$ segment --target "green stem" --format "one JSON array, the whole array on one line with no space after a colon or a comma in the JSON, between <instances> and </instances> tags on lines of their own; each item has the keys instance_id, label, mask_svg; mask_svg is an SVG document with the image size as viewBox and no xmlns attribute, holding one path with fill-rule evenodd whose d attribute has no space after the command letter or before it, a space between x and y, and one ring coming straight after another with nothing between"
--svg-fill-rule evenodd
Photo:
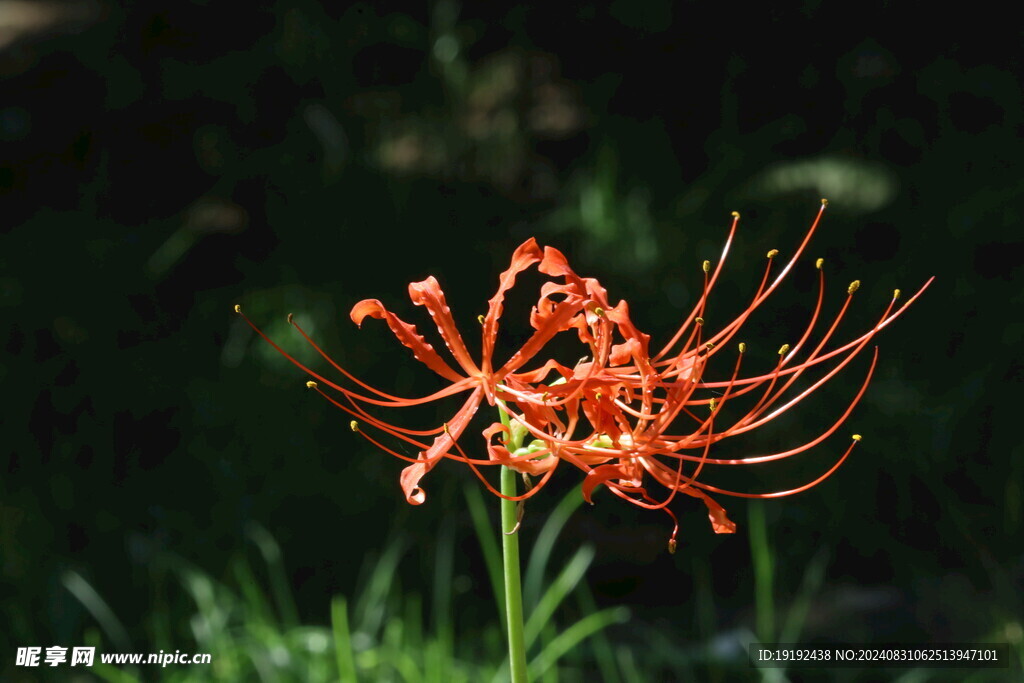
<instances>
[{"instance_id":1,"label":"green stem","mask_svg":"<svg viewBox=\"0 0 1024 683\"><path fill-rule=\"evenodd\" d=\"M520 569L516 502L501 498L501 517L504 579L511 679L512 683L527 683L527 670ZM500 489L502 494L510 497L516 495L516 472L508 467L502 465L501 472ZM506 444L511 453L520 445L514 442L509 418L500 401L498 405L502 424L509 429Z\"/></svg>"}]
</instances>

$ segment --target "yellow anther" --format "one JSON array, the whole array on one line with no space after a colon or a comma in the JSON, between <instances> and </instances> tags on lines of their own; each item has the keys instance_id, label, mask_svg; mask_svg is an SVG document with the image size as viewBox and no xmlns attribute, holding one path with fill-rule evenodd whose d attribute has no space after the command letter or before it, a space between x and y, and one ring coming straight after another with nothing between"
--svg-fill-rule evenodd
<instances>
[{"instance_id":1,"label":"yellow anther","mask_svg":"<svg viewBox=\"0 0 1024 683\"><path fill-rule=\"evenodd\" d=\"M742 342L739 345L739 351L741 354L746 352L747 348L747 347L746 343Z\"/></svg>"},{"instance_id":2,"label":"yellow anther","mask_svg":"<svg viewBox=\"0 0 1024 683\"><path fill-rule=\"evenodd\" d=\"M709 350L713 349L716 345L712 342L707 342L704 347L708 350Z\"/></svg>"},{"instance_id":3,"label":"yellow anther","mask_svg":"<svg viewBox=\"0 0 1024 683\"><path fill-rule=\"evenodd\" d=\"M350 423L350 428L352 432L359 432L359 424L356 420L352 420Z\"/></svg>"},{"instance_id":4,"label":"yellow anther","mask_svg":"<svg viewBox=\"0 0 1024 683\"><path fill-rule=\"evenodd\" d=\"M595 315L599 317L603 317L605 316L605 312L603 308L599 307L595 307L594 312Z\"/></svg>"},{"instance_id":5,"label":"yellow anther","mask_svg":"<svg viewBox=\"0 0 1024 683\"><path fill-rule=\"evenodd\" d=\"M790 348L790 344L785 344L781 346L778 352L778 355L782 356L789 352Z\"/></svg>"},{"instance_id":6,"label":"yellow anther","mask_svg":"<svg viewBox=\"0 0 1024 683\"><path fill-rule=\"evenodd\" d=\"M674 539L670 539L668 543L668 552L671 554L675 554L677 547L677 541Z\"/></svg>"},{"instance_id":7,"label":"yellow anther","mask_svg":"<svg viewBox=\"0 0 1024 683\"><path fill-rule=\"evenodd\" d=\"M708 260L704 260L702 266L703 272L707 273L710 269L710 261Z\"/></svg>"},{"instance_id":8,"label":"yellow anther","mask_svg":"<svg viewBox=\"0 0 1024 683\"><path fill-rule=\"evenodd\" d=\"M287 322L290 324L294 323L293 322L293 314L291 313L290 312L287 316Z\"/></svg>"},{"instance_id":9,"label":"yellow anther","mask_svg":"<svg viewBox=\"0 0 1024 683\"><path fill-rule=\"evenodd\" d=\"M818 258L816 261L815 265L818 270L821 270L823 266L824 260L823 258Z\"/></svg>"},{"instance_id":10,"label":"yellow anther","mask_svg":"<svg viewBox=\"0 0 1024 683\"><path fill-rule=\"evenodd\" d=\"M315 381L307 381L306 386L310 389L317 389L318 385Z\"/></svg>"},{"instance_id":11,"label":"yellow anther","mask_svg":"<svg viewBox=\"0 0 1024 683\"><path fill-rule=\"evenodd\" d=\"M595 398L598 400L601 400L602 398L602 394L599 392L595 394Z\"/></svg>"},{"instance_id":12,"label":"yellow anther","mask_svg":"<svg viewBox=\"0 0 1024 683\"><path fill-rule=\"evenodd\" d=\"M768 252L767 253L767 257L768 259L772 259L776 256L777 256L779 252L778 249L773 249Z\"/></svg>"},{"instance_id":13,"label":"yellow anther","mask_svg":"<svg viewBox=\"0 0 1024 683\"><path fill-rule=\"evenodd\" d=\"M704 323L704 319L701 317L696 317L695 319L695 323L702 326Z\"/></svg>"},{"instance_id":14,"label":"yellow anther","mask_svg":"<svg viewBox=\"0 0 1024 683\"><path fill-rule=\"evenodd\" d=\"M738 219L740 218L740 214L738 211L735 211L731 212L731 214L734 219Z\"/></svg>"},{"instance_id":15,"label":"yellow anther","mask_svg":"<svg viewBox=\"0 0 1024 683\"><path fill-rule=\"evenodd\" d=\"M241 314L241 306L236 304L234 307L234 311L239 314Z\"/></svg>"},{"instance_id":16,"label":"yellow anther","mask_svg":"<svg viewBox=\"0 0 1024 683\"><path fill-rule=\"evenodd\" d=\"M894 300L895 300L899 299L901 294L901 290L899 289L895 289L894 292L893 296Z\"/></svg>"},{"instance_id":17,"label":"yellow anther","mask_svg":"<svg viewBox=\"0 0 1024 683\"><path fill-rule=\"evenodd\" d=\"M443 423L443 430L445 434L450 434L449 430L448 425L447 423Z\"/></svg>"},{"instance_id":18,"label":"yellow anther","mask_svg":"<svg viewBox=\"0 0 1024 683\"><path fill-rule=\"evenodd\" d=\"M848 287L848 294L852 294L859 289L860 285L861 284L859 280L854 280Z\"/></svg>"},{"instance_id":19,"label":"yellow anther","mask_svg":"<svg viewBox=\"0 0 1024 683\"><path fill-rule=\"evenodd\" d=\"M713 396L709 401L709 408L710 412L714 412L714 411L716 407L716 400Z\"/></svg>"},{"instance_id":20,"label":"yellow anther","mask_svg":"<svg viewBox=\"0 0 1024 683\"><path fill-rule=\"evenodd\" d=\"M862 436L859 434L856 434L852 435L853 440L857 441L861 441L862 440Z\"/></svg>"},{"instance_id":21,"label":"yellow anther","mask_svg":"<svg viewBox=\"0 0 1024 683\"><path fill-rule=\"evenodd\" d=\"M821 201L821 203L823 207L827 207L829 202L828 201L826 198L822 198Z\"/></svg>"},{"instance_id":22,"label":"yellow anther","mask_svg":"<svg viewBox=\"0 0 1024 683\"><path fill-rule=\"evenodd\" d=\"M484 316L481 314L482 315L478 315L477 319L478 321L481 325L484 324L485 320Z\"/></svg>"}]
</instances>

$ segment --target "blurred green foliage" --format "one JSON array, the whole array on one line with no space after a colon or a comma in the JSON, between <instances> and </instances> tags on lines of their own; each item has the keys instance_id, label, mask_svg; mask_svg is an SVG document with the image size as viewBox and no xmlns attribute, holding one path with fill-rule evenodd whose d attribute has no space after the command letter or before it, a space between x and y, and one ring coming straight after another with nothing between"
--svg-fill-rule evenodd
<instances>
[{"instance_id":1,"label":"blurred green foliage","mask_svg":"<svg viewBox=\"0 0 1024 683\"><path fill-rule=\"evenodd\" d=\"M95 673L100 679L114 683L158 678L162 680L357 681L462 681L501 680L508 675L503 632L496 618L483 628L469 628L453 601L453 588L467 591L468 576L455 576L456 526L442 525L433 552L434 571L423 586L401 587L396 571L409 547L408 540L396 536L382 548L379 557L368 556L353 601L340 594L331 599L329 627L301 623L280 547L264 528L254 525L245 532L246 541L259 552L258 562L241 555L232 561L226 581L217 580L178 556L146 547L146 552L156 552L149 563L154 609L145 622L146 631L165 641L193 643L191 653L215 653L209 665L157 667L98 664ZM580 672L587 663L601 672L603 680L620 680L619 666L606 639L593 640L605 626L626 621L630 613L624 606L595 610L582 578L593 557L593 548L582 547L562 572L552 578L546 562L570 511L580 506L578 495L564 498L557 513L544 523L538 545L530 560L527 602L531 616L526 643L533 653L530 668L534 680L558 680L558 672ZM102 652L115 648L131 652L131 636L103 598L76 572L68 571L61 581L95 620L100 630L86 629L85 641ZM587 607L576 623L558 630L552 617L561 604L575 592ZM481 543L493 543L494 528L480 495L474 490L468 502L479 522L475 530ZM191 617L182 621L182 613L165 602L187 596ZM433 588L430 619L423 614L423 592ZM493 567L492 581L501 581L500 567Z\"/></svg>"}]
</instances>

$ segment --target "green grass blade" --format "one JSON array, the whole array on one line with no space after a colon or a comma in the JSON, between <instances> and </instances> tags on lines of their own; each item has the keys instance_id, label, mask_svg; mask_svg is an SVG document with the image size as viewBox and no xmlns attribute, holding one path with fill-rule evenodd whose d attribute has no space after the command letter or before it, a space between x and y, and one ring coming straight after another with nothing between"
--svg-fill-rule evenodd
<instances>
[{"instance_id":1,"label":"green grass blade","mask_svg":"<svg viewBox=\"0 0 1024 683\"><path fill-rule=\"evenodd\" d=\"M352 645L347 602L345 596L337 596L332 600L331 607L332 630L339 680L343 683L358 683L358 677Z\"/></svg>"},{"instance_id":2,"label":"green grass blade","mask_svg":"<svg viewBox=\"0 0 1024 683\"><path fill-rule=\"evenodd\" d=\"M625 646L620 646L616 651L616 658L623 675L624 680L628 683L641 683L647 679L640 672L630 649Z\"/></svg>"},{"instance_id":3,"label":"green grass blade","mask_svg":"<svg viewBox=\"0 0 1024 683\"><path fill-rule=\"evenodd\" d=\"M539 638L542 645L541 650L545 648L557 638L558 634L558 630L552 622L548 621L543 625ZM556 666L552 666L542 673L539 679L539 683L558 683L559 677L559 668Z\"/></svg>"},{"instance_id":4,"label":"green grass blade","mask_svg":"<svg viewBox=\"0 0 1024 683\"><path fill-rule=\"evenodd\" d=\"M61 580L66 589L78 600L93 617L112 643L122 652L129 652L134 651L127 631L108 604L92 586L79 574L71 569L62 574Z\"/></svg>"},{"instance_id":5,"label":"green grass blade","mask_svg":"<svg viewBox=\"0 0 1024 683\"><path fill-rule=\"evenodd\" d=\"M592 644L597 662L600 681L604 683L621 683L621 677L619 673L619 667L615 659L613 647L604 630L600 630L593 635ZM596 603L587 582L581 581L576 591L577 600L583 614L591 614L598 611Z\"/></svg>"},{"instance_id":6,"label":"green grass blade","mask_svg":"<svg viewBox=\"0 0 1024 683\"><path fill-rule=\"evenodd\" d=\"M407 641L405 634L405 625L402 619L398 618L389 619L384 631L382 652L386 661L405 683L419 683L423 682L423 677L413 657L403 646Z\"/></svg>"},{"instance_id":7,"label":"green grass blade","mask_svg":"<svg viewBox=\"0 0 1024 683\"><path fill-rule=\"evenodd\" d=\"M629 619L629 610L623 607L615 607L606 609L583 618L565 630L544 647L542 651L529 663L530 679L538 679L566 653L577 646L593 634L614 623L623 623Z\"/></svg>"},{"instance_id":8,"label":"green grass blade","mask_svg":"<svg viewBox=\"0 0 1024 683\"><path fill-rule=\"evenodd\" d=\"M757 636L762 643L774 642L774 627L775 621L773 583L773 559L769 541L763 504L758 500L752 500L748 506L749 518L749 535L752 560L754 569L756 624Z\"/></svg>"},{"instance_id":9,"label":"green grass blade","mask_svg":"<svg viewBox=\"0 0 1024 683\"><path fill-rule=\"evenodd\" d=\"M504 624L506 620L504 600L504 584L501 555L498 544L494 537L495 531L499 527L491 523L484 501L478 487L466 487L465 493L470 514L486 565L499 615L500 623Z\"/></svg>"},{"instance_id":10,"label":"green grass blade","mask_svg":"<svg viewBox=\"0 0 1024 683\"><path fill-rule=\"evenodd\" d=\"M710 644L716 631L716 613L714 587L712 577L711 561L707 556L700 554L693 554L691 562L695 596L698 631L702 640Z\"/></svg>"},{"instance_id":11,"label":"green grass blade","mask_svg":"<svg viewBox=\"0 0 1024 683\"><path fill-rule=\"evenodd\" d=\"M376 635L382 625L387 607L387 598L391 591L398 564L404 551L404 541L392 540L369 573L370 580L361 594L355 610L357 630L370 635Z\"/></svg>"},{"instance_id":12,"label":"green grass blade","mask_svg":"<svg viewBox=\"0 0 1024 683\"><path fill-rule=\"evenodd\" d=\"M133 675L110 664L102 663L97 656L93 668L89 669L90 673L99 679L108 683L139 683L140 679Z\"/></svg>"},{"instance_id":13,"label":"green grass blade","mask_svg":"<svg viewBox=\"0 0 1024 683\"><path fill-rule=\"evenodd\" d=\"M812 558L805 572L800 588L789 609L780 632L779 642L788 643L800 642L800 638L812 600L823 584L829 559L829 552L828 548L823 548Z\"/></svg>"},{"instance_id":14,"label":"green grass blade","mask_svg":"<svg viewBox=\"0 0 1024 683\"><path fill-rule=\"evenodd\" d=\"M579 583L588 568L593 560L595 552L592 546L584 546L577 551L552 583L533 609L525 626L525 644L528 649L539 635L541 629L551 618L557 608Z\"/></svg>"},{"instance_id":15,"label":"green grass blade","mask_svg":"<svg viewBox=\"0 0 1024 683\"><path fill-rule=\"evenodd\" d=\"M247 620L252 620L261 623L273 623L274 619L273 611L248 561L240 557L233 564L232 571L236 584L239 588L241 601L247 611Z\"/></svg>"},{"instance_id":16,"label":"green grass blade","mask_svg":"<svg viewBox=\"0 0 1024 683\"><path fill-rule=\"evenodd\" d=\"M436 640L436 646L431 652L435 655L428 661L429 665L424 676L428 679L441 680L447 677L443 662L450 661L454 643L454 632L452 596L452 586L454 574L455 540L455 528L448 518L440 527L434 558L435 562L432 610Z\"/></svg>"},{"instance_id":17,"label":"green grass blade","mask_svg":"<svg viewBox=\"0 0 1024 683\"><path fill-rule=\"evenodd\" d=\"M539 599L544 585L544 577L550 557L559 536L569 518L583 504L583 497L577 489L572 489L548 516L538 535L530 554L524 578L524 601L527 606L535 605Z\"/></svg>"},{"instance_id":18,"label":"green grass blade","mask_svg":"<svg viewBox=\"0 0 1024 683\"><path fill-rule=\"evenodd\" d=\"M299 621L298 613L290 587L290 583L285 570L279 546L270 533L262 525L251 523L247 526L246 534L256 545L268 567L269 578L273 597L285 626L290 627L298 626Z\"/></svg>"},{"instance_id":19,"label":"green grass blade","mask_svg":"<svg viewBox=\"0 0 1024 683\"><path fill-rule=\"evenodd\" d=\"M84 636L84 645L96 648L95 662L89 672L98 679L111 683L138 683L142 680L138 677L136 667L132 666L121 668L110 664L106 664L101 661L99 655L104 649L99 632L91 627L86 629Z\"/></svg>"}]
</instances>

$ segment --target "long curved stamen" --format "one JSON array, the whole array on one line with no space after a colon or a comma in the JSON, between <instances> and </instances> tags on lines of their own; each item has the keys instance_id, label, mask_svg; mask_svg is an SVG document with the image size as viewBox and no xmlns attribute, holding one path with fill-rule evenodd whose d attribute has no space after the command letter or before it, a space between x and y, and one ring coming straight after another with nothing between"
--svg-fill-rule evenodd
<instances>
[{"instance_id":1,"label":"long curved stamen","mask_svg":"<svg viewBox=\"0 0 1024 683\"><path fill-rule=\"evenodd\" d=\"M803 367L809 367L823 363L856 347L872 337L889 325L905 312L910 304L918 298L931 284L935 278L931 276L920 289L897 310L866 333L839 347L799 366L794 366L781 371L779 376L785 376L797 372ZM737 380L737 385L746 385L762 381L765 377L760 376ZM719 388L724 386L725 382L704 382L704 388ZM894 296L893 302L897 301Z\"/></svg>"},{"instance_id":2,"label":"long curved stamen","mask_svg":"<svg viewBox=\"0 0 1024 683\"><path fill-rule=\"evenodd\" d=\"M417 430L400 427L391 424L373 415L364 409L349 396L343 396L349 403L351 407L345 405L320 389L317 382L309 381L306 386L313 389L336 407L365 422L379 429L404 440L418 447L427 448L427 446L410 438L406 439L403 435L412 436L434 436L444 431L440 427L427 430Z\"/></svg>"},{"instance_id":3,"label":"long curved stamen","mask_svg":"<svg viewBox=\"0 0 1024 683\"><path fill-rule=\"evenodd\" d=\"M697 316L707 297L714 285L723 267L738 226L740 214L734 211L732 215L732 224L713 274L705 287L704 292L697 304L684 321L678 330L660 352L654 356L653 360L658 361L666 355L679 340L687 328Z\"/></svg>"},{"instance_id":4,"label":"long curved stamen","mask_svg":"<svg viewBox=\"0 0 1024 683\"><path fill-rule=\"evenodd\" d=\"M747 310L748 314L762 304L778 286L786 276L806 247L819 226L824 211L828 204L827 200L822 199L820 209L807 233L791 258L782 269L770 286L756 298ZM717 343L731 331L736 330L747 317L741 316L721 330L718 335L708 340ZM682 327L664 349L654 358L657 360L663 357L678 339L682 332ZM730 240L727 240L726 249L723 253L722 262L731 240L732 233L730 233ZM734 224L738 221L738 214L736 214ZM719 272L716 268L716 277Z\"/></svg>"},{"instance_id":5,"label":"long curved stamen","mask_svg":"<svg viewBox=\"0 0 1024 683\"><path fill-rule=\"evenodd\" d=\"M382 400L360 394L347 389L314 371L296 359L277 344L249 319L242 311L240 306L236 306L235 310L255 332L291 363L313 378L339 392L358 400L366 403L388 407L397 407L418 405L429 402L470 389L474 385L470 379L464 379L440 391L425 397L412 399L390 396L366 386L377 394L389 396L389 400ZM340 366L334 365L337 369L341 370ZM329 358L321 351L325 358Z\"/></svg>"},{"instance_id":6,"label":"long curved stamen","mask_svg":"<svg viewBox=\"0 0 1024 683\"><path fill-rule=\"evenodd\" d=\"M826 472L811 482L793 489L761 494L755 494L730 491L695 481L694 486L715 493L737 497L753 499L758 498L776 498L790 496L807 490L821 483L834 473L844 462L861 439L860 435L854 434L851 443L840 459Z\"/></svg>"},{"instance_id":7,"label":"long curved stamen","mask_svg":"<svg viewBox=\"0 0 1024 683\"><path fill-rule=\"evenodd\" d=\"M316 343L294 319L292 315L288 315L288 322L297 330L307 343L313 347L322 358L326 360L329 364L348 379L363 388L383 398L396 403L402 403L409 400L386 393L373 387L354 376L339 364ZM453 373L454 380L456 384L467 379ZM434 394L425 398L425 403L440 397Z\"/></svg>"},{"instance_id":8,"label":"long curved stamen","mask_svg":"<svg viewBox=\"0 0 1024 683\"><path fill-rule=\"evenodd\" d=\"M768 253L766 267L760 283L753 298L753 302L743 311L739 317L722 330L712 336L706 344L706 354L712 355L734 336L756 308L756 303L760 298L765 288L777 250L773 249ZM682 364L683 359L687 357L692 359L695 354L692 350L683 352L675 362L669 361L673 369ZM665 376L675 376L675 372L671 371Z\"/></svg>"},{"instance_id":9,"label":"long curved stamen","mask_svg":"<svg viewBox=\"0 0 1024 683\"><path fill-rule=\"evenodd\" d=\"M875 327L874 331L863 337L861 343L857 346L841 361L830 371L815 383L779 408L775 410L766 417L749 422L736 430L735 433L746 432L771 420L797 404L815 391L833 377L854 359L881 327L881 323ZM882 322L886 320L895 302L895 297L890 303L882 317Z\"/></svg>"},{"instance_id":10,"label":"long curved stamen","mask_svg":"<svg viewBox=\"0 0 1024 683\"><path fill-rule=\"evenodd\" d=\"M871 365L858 391L839 418L825 431L814 439L798 447L782 452L769 455L735 459L703 458L699 456L681 454L674 452L680 447L675 444L665 444L659 454L692 462L700 462L705 461L712 465L748 465L781 460L806 451L817 445L836 432L847 419L856 407L868 388L878 359L878 354L876 349ZM728 429L715 435L714 442L733 435ZM690 445L691 448L704 447L703 439L697 439L695 443Z\"/></svg>"},{"instance_id":11,"label":"long curved stamen","mask_svg":"<svg viewBox=\"0 0 1024 683\"><path fill-rule=\"evenodd\" d=\"M401 454L386 446L377 440L367 434L360 428L358 422L352 420L352 431L355 432L379 449L399 459L412 463L418 462L418 459Z\"/></svg>"}]
</instances>

